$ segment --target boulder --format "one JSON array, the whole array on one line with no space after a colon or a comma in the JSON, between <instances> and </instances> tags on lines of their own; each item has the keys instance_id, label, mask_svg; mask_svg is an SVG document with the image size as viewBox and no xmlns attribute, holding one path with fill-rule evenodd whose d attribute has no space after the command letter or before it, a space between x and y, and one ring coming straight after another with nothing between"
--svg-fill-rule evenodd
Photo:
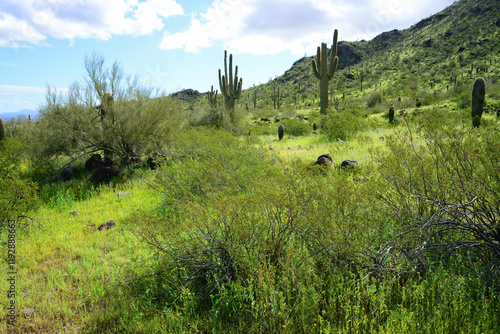
<instances>
[{"instance_id":1,"label":"boulder","mask_svg":"<svg viewBox=\"0 0 500 334\"><path fill-rule=\"evenodd\" d=\"M74 169L71 167L65 167L60 173L62 178L67 181L71 180L71 179L73 175Z\"/></svg>"},{"instance_id":2,"label":"boulder","mask_svg":"<svg viewBox=\"0 0 500 334\"><path fill-rule=\"evenodd\" d=\"M119 171L115 168L111 166L101 166L103 165L99 166L95 173L91 176L90 181L97 183L103 182L105 181L107 182L111 180L111 178L115 177L115 176L119 175Z\"/></svg>"},{"instance_id":3,"label":"boulder","mask_svg":"<svg viewBox=\"0 0 500 334\"><path fill-rule=\"evenodd\" d=\"M318 157L315 163L315 165L334 166L335 166L335 162L334 164L332 157L329 155L331 154L325 154Z\"/></svg>"},{"instance_id":4,"label":"boulder","mask_svg":"<svg viewBox=\"0 0 500 334\"><path fill-rule=\"evenodd\" d=\"M136 165L141 163L140 157L135 153L127 153L123 155L120 162L120 166L123 166Z\"/></svg>"},{"instance_id":5,"label":"boulder","mask_svg":"<svg viewBox=\"0 0 500 334\"><path fill-rule=\"evenodd\" d=\"M360 165L356 162L358 161L350 160L344 160L341 165L342 170L343 169L358 168L359 166Z\"/></svg>"},{"instance_id":6,"label":"boulder","mask_svg":"<svg viewBox=\"0 0 500 334\"><path fill-rule=\"evenodd\" d=\"M166 155L163 154L158 152L156 152L151 156L147 158L146 164L151 168L149 169L154 170L161 166L161 164L165 162L167 159Z\"/></svg>"},{"instance_id":7,"label":"boulder","mask_svg":"<svg viewBox=\"0 0 500 334\"><path fill-rule=\"evenodd\" d=\"M90 171L96 168L101 164L102 160L102 158L100 154L93 154L85 163L85 170Z\"/></svg>"}]
</instances>

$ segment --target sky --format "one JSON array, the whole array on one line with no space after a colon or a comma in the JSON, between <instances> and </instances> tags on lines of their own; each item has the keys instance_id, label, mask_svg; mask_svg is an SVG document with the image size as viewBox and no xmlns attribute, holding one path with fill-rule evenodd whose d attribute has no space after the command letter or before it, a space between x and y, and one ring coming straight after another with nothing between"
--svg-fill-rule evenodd
<instances>
[{"instance_id":1,"label":"sky","mask_svg":"<svg viewBox=\"0 0 500 334\"><path fill-rule=\"evenodd\" d=\"M93 54L103 56L106 67L111 67L114 62L118 62L126 75L138 76L143 85L155 87L170 93L189 88L204 92L218 88L218 70L224 67L224 49L233 55L233 66L237 65L244 89L267 82L272 78L281 75L302 57L315 54L317 46L324 42L332 44L334 28L339 30L339 41L369 40L385 31L408 28L422 19L434 14L453 4L452 0L203 0L0 0L0 113L39 108L45 101L47 87L55 88L62 93L75 81L85 82L84 58Z\"/></svg>"}]
</instances>

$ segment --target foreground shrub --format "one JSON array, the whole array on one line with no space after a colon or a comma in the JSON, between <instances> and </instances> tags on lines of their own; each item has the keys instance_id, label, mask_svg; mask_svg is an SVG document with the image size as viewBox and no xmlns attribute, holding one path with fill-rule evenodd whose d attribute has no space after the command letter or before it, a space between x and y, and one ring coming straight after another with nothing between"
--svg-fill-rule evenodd
<instances>
[{"instance_id":1,"label":"foreground shrub","mask_svg":"<svg viewBox=\"0 0 500 334\"><path fill-rule=\"evenodd\" d=\"M4 227L9 220L18 220L20 216L24 215L33 204L36 198L36 186L29 180L24 177L20 174L21 164L23 163L22 156L26 149L25 145L15 139L8 138L0 142L0 229Z\"/></svg>"},{"instance_id":2,"label":"foreground shrub","mask_svg":"<svg viewBox=\"0 0 500 334\"><path fill-rule=\"evenodd\" d=\"M386 247L380 257L380 265L389 271L392 265L402 264L408 270L414 269L424 273L438 262L447 260L454 255L468 270L468 275L476 275L488 286L498 289L500 274L500 239L498 218L500 214L500 162L498 158L500 156L499 133L477 129L473 132L431 123L422 129L424 135L420 137L415 136L409 131L401 133L389 143L390 154L381 161L381 171L391 187L389 191L382 195L387 204L395 210L402 234Z\"/></svg>"}]
</instances>

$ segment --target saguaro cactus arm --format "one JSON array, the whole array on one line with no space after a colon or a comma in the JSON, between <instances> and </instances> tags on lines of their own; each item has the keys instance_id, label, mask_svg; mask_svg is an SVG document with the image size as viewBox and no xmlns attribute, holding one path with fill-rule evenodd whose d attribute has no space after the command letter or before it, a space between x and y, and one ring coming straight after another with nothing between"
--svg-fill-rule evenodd
<instances>
[{"instance_id":1,"label":"saguaro cactus arm","mask_svg":"<svg viewBox=\"0 0 500 334\"><path fill-rule=\"evenodd\" d=\"M339 59L338 60L337 51L338 30L335 29L333 37L333 42L331 50L330 58L328 60L328 51L326 43L322 43L321 48L318 45L316 58L312 60L312 66L314 75L320 80L325 73L329 81L331 80L335 74Z\"/></svg>"}]
</instances>

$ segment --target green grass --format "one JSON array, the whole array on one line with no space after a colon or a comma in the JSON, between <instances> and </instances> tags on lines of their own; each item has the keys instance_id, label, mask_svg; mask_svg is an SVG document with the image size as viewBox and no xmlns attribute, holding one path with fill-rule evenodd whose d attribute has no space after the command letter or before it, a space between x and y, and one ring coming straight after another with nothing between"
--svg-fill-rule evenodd
<instances>
[{"instance_id":1,"label":"green grass","mask_svg":"<svg viewBox=\"0 0 500 334\"><path fill-rule=\"evenodd\" d=\"M394 126L360 132L344 142L330 142L320 135L303 136L277 141L277 136L262 136L256 141L213 130L194 129L185 133L173 151L172 162L156 172L141 170L131 175L128 181L92 188L82 200L69 191L68 184L56 183L44 187L52 190L53 198L41 189L46 204L28 214L35 219L32 227L20 229L16 247L20 255L16 303L20 314L18 325L23 332L126 333L238 332L357 332L361 333L382 332L488 332L498 328L498 309L486 288L472 275L456 274L452 264L435 269L426 278L415 275L394 279L390 276L367 279L370 265L362 255L365 245L388 242L394 233L386 209L372 197L383 188L377 175L380 154L388 151L385 144L406 128L400 123ZM356 181L351 173L338 170L318 173L311 166L319 154L330 153L338 165L345 159L357 160L361 166L357 174L363 182ZM186 284L185 280L197 267L181 260L190 256L209 269L200 284L215 283L213 292L204 300L197 284ZM215 268L229 258L238 272L238 280ZM97 226L113 219L117 225L109 230L97 231ZM348 263L353 260L366 266L350 267ZM118 191L127 191L129 195L118 198ZM26 308L36 309L35 314L27 314ZM73 186L86 181L73 180ZM329 247L315 255L325 244ZM79 215L68 214L78 209Z\"/></svg>"}]
</instances>

